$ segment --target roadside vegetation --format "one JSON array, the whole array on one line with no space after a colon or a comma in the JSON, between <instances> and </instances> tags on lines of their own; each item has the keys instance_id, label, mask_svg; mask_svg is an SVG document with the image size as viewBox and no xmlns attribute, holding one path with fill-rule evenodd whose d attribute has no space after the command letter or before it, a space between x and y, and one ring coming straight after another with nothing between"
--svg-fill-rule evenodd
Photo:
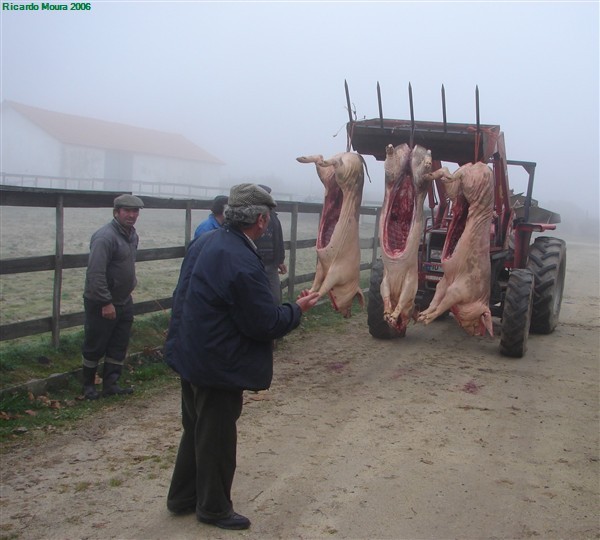
<instances>
[{"instance_id":1,"label":"roadside vegetation","mask_svg":"<svg viewBox=\"0 0 600 540\"><path fill-rule=\"evenodd\" d=\"M0 444L25 437L36 437L88 415L114 401L128 398L119 396L93 401L83 400L81 384L78 375L81 364L81 345L83 337L83 329L65 331L61 338L60 347L56 349L51 346L48 335L35 336L3 343L0 347L0 377L2 394L0 398ZM163 361L161 351L168 322L168 315L162 312L136 318L131 339L128 358L123 375L123 383L136 387L133 399L144 399L154 392L176 384L176 375ZM30 381L51 378L59 374L68 374L41 393L30 391L24 385Z\"/></svg>"},{"instance_id":2,"label":"roadside vegetation","mask_svg":"<svg viewBox=\"0 0 600 540\"><path fill-rule=\"evenodd\" d=\"M72 329L61 334L61 346L57 349L52 348L47 334L1 343L0 352L0 449L5 452L12 442L25 439L35 440L41 438L46 434L87 416L119 400L147 399L155 393L179 387L177 376L163 361L162 350L169 319L169 311L136 317L133 328L128 357L122 377L123 384L132 385L136 392L130 396L115 396L94 401L83 400L81 384L77 373L81 365L80 347L83 337L83 329ZM333 311L327 299L303 316L302 325L285 340L305 340L313 332L342 331L346 321L338 314ZM24 388L24 384L36 379L46 379L56 374L72 373L72 376L63 377L60 383L38 394ZM360 309L356 301L354 311Z\"/></svg>"},{"instance_id":3,"label":"roadside vegetation","mask_svg":"<svg viewBox=\"0 0 600 540\"><path fill-rule=\"evenodd\" d=\"M167 367L162 358L162 348L171 310L167 310L136 317L122 381L135 387L133 396L116 396L91 402L83 400L80 380L82 328L61 329L59 349L52 348L49 333L0 343L0 444L2 448L14 441L21 441L41 437L47 432L89 415L118 400L145 399L153 393L178 386L177 375ZM1 324L7 324L47 316L52 303L53 273L47 271L0 276ZM0 258L17 258L52 253L54 249L54 235L38 235L39 222L52 223L54 209L3 207L0 231ZM153 248L183 245L183 213L171 210L145 211L138 223L142 248ZM134 296L135 303L170 296L176 284L181 263L180 259L137 263L138 283ZM111 217L105 209L66 209L65 214L65 244L67 253L83 253L87 251L91 234ZM322 304L304 316L303 325L284 340L282 349L276 354L284 354L286 340L306 339L311 332L338 331L346 322L333 311L327 299ZM80 311L85 269L68 269L63 274L61 312L68 313ZM304 248L296 253L296 276L314 272L316 256L313 248ZM297 239L315 238L319 216L315 214L301 214L297 229ZM53 380L43 392L26 390L22 387L31 380ZM374 222L364 219L361 237L372 238ZM284 213L280 215L286 237L291 227L291 215ZM192 223L200 222L208 212L194 212ZM362 262L370 261L372 250L362 249ZM368 271L362 271L361 287L368 287ZM296 293L310 283L296 285ZM36 241L21 242L25 237Z\"/></svg>"}]
</instances>

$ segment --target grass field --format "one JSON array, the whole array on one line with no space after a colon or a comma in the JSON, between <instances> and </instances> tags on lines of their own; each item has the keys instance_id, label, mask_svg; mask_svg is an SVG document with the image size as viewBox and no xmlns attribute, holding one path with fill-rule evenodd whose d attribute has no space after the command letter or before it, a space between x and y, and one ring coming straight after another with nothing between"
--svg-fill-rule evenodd
<instances>
[{"instance_id":1,"label":"grass field","mask_svg":"<svg viewBox=\"0 0 600 540\"><path fill-rule=\"evenodd\" d=\"M48 255L55 253L55 209L2 207L0 215L0 259ZM7 324L50 316L52 311L53 281L53 271L0 275L0 324ZM180 246L185 242L185 214L183 210L142 210L136 227L140 238L140 249ZM168 297L172 294L178 278L181 259L137 263L138 286L134 293L134 301L138 302ZM111 209L74 209L66 208L65 213L64 235L65 239L64 254L80 254L89 252L89 240L94 231L112 219ZM85 268L64 270L61 297L61 314L83 311L82 298L85 275ZM300 214L297 236L299 240L316 238L319 218L318 214ZM297 258L296 276L314 272L316 264L316 255L313 247L298 251ZM374 233L374 217L368 216L361 225L360 238L372 238ZM289 240L291 231L291 214L281 212L279 216L281 221L285 240ZM209 214L205 209L192 212L192 229ZM371 250L362 250L362 262L371 262ZM285 260L289 263L289 252Z\"/></svg>"},{"instance_id":2,"label":"grass field","mask_svg":"<svg viewBox=\"0 0 600 540\"><path fill-rule=\"evenodd\" d=\"M14 389L32 380L47 378L53 374L73 372L81 367L80 348L83 336L81 329L74 328L65 331L58 349L53 349L43 335L0 343L0 389L5 391L0 394L0 455L4 443L21 437L26 433L33 437L40 436L49 431L90 414L121 399L132 399L116 396L109 399L92 402L81 399L81 383L74 377L69 377L37 396L24 388ZM134 399L144 399L177 384L176 375L163 360L161 352L169 320L169 313L155 313L136 317L130 341L129 354L123 375L124 384L135 386ZM326 302L303 315L302 325L296 332L296 337L309 334L317 329L334 331L344 326L347 320L336 314Z\"/></svg>"}]
</instances>

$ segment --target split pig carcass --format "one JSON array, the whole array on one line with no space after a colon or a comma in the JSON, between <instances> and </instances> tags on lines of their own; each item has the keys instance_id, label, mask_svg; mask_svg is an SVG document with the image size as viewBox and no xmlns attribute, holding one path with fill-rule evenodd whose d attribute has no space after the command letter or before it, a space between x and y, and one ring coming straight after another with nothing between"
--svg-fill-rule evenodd
<instances>
[{"instance_id":1,"label":"split pig carcass","mask_svg":"<svg viewBox=\"0 0 600 540\"><path fill-rule=\"evenodd\" d=\"M431 152L418 145L411 149L406 143L395 147L390 144L386 149L386 157L384 165L385 177L385 191L381 214L379 233L381 245L383 273L380 289L383 306L383 319L387 324L399 337L404 335L409 321L413 318L415 306L415 298L418 288L418 258L423 226L423 206L431 178L428 177L432 167ZM369 328L377 328L371 324Z\"/></svg>"},{"instance_id":2,"label":"split pig carcass","mask_svg":"<svg viewBox=\"0 0 600 540\"><path fill-rule=\"evenodd\" d=\"M347 318L351 316L351 309L354 299L358 298L360 306L364 307L364 298L360 285L359 215L364 181L364 160L358 153L346 152L335 155L328 160L324 160L322 155L298 156L297 161L301 163L314 163L319 177L325 188L324 203L318 231L316 247L317 258L316 273L310 292L319 292L321 297L329 295L333 308Z\"/></svg>"},{"instance_id":3,"label":"split pig carcass","mask_svg":"<svg viewBox=\"0 0 600 540\"><path fill-rule=\"evenodd\" d=\"M442 279L438 282L434 296L428 308L419 314L418 321L428 324L450 309L458 324L470 335L484 336L486 331L493 337L492 315L489 307L490 293L491 265L489 256L491 227L494 210L494 184L493 171L483 162L465 164L452 174L444 167L429 175L430 180L442 179L452 205L452 216L443 248L441 262L444 273Z\"/></svg>"},{"instance_id":4,"label":"split pig carcass","mask_svg":"<svg viewBox=\"0 0 600 540\"><path fill-rule=\"evenodd\" d=\"M364 156L369 155L380 161L387 159L386 146L407 144L411 148L419 145L431 151L433 172L442 169L443 164L456 164L458 169L470 163L460 174L455 186L443 181L443 172L431 177L426 199L430 212L425 217L418 254L418 288L415 299L415 311L420 310L423 322L428 322L451 310L465 331L475 334L500 333L499 348L502 355L521 358L526 352L529 332L550 334L558 324L566 271L566 243L557 237L532 235L554 230L561 219L557 213L541 208L533 197L535 162L508 159L503 132L498 124L480 124L479 89L475 91L475 123L449 123L446 118L445 89L442 85L442 122L415 120L411 84L409 90L410 119L384 118L379 83L377 87L379 117L357 120L346 83L346 102L349 118L346 128L350 148ZM482 213L484 218L479 230L468 233L465 219L462 234L456 221L452 240L446 241L451 232L450 227L460 206L458 199L452 204L448 191L460 188L466 197L469 191L468 170L483 172L481 180L488 179L492 185L489 204ZM381 258L373 262L367 304L369 331L376 338L387 339L400 336L398 331L390 327L385 319L382 296L383 262ZM528 175L526 195L521 194L519 206L514 205L508 174L509 166L523 168ZM500 332L492 327L490 318L499 317ZM486 196L473 195L482 204ZM485 180L479 188L488 186ZM471 204L471 216L476 211Z\"/></svg>"}]
</instances>

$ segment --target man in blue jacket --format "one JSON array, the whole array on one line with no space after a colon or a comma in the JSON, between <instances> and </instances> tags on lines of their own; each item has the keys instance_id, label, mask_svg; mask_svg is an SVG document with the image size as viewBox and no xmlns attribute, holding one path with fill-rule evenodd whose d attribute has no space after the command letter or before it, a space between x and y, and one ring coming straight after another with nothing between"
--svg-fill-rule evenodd
<instances>
[{"instance_id":1,"label":"man in blue jacket","mask_svg":"<svg viewBox=\"0 0 600 540\"><path fill-rule=\"evenodd\" d=\"M318 294L303 291L295 303L274 304L265 269L254 243L267 229L271 209L277 205L269 194L254 184L241 184L231 188L224 227L205 234L192 242L184 259L178 283L174 293L171 320L165 346L165 360L181 376L183 432L167 499L167 509L176 514L195 512L198 521L226 529L246 529L251 525L249 519L235 512L231 500L231 489L236 466L237 420L241 414L244 390L259 391L270 387L273 371L272 340L282 337L300 325L302 313L312 308L318 300Z\"/></svg>"},{"instance_id":2,"label":"man in blue jacket","mask_svg":"<svg viewBox=\"0 0 600 540\"><path fill-rule=\"evenodd\" d=\"M220 195L215 197L211 206L211 212L207 219L201 222L197 227L194 234L194 238L196 238L203 234L212 230L220 228L224 222L224 208L228 201L228 197Z\"/></svg>"}]
</instances>

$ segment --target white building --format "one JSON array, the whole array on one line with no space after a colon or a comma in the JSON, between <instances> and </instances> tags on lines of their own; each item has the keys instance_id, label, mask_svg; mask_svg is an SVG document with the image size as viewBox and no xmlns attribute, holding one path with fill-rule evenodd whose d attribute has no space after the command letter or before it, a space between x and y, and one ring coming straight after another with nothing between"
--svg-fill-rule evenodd
<instances>
[{"instance_id":1,"label":"white building","mask_svg":"<svg viewBox=\"0 0 600 540\"><path fill-rule=\"evenodd\" d=\"M212 197L219 192L220 170L225 163L180 135L42 109L10 101L3 101L2 106L1 131L2 184L10 185L93 190L126 191L149 195L183 195Z\"/></svg>"}]
</instances>

